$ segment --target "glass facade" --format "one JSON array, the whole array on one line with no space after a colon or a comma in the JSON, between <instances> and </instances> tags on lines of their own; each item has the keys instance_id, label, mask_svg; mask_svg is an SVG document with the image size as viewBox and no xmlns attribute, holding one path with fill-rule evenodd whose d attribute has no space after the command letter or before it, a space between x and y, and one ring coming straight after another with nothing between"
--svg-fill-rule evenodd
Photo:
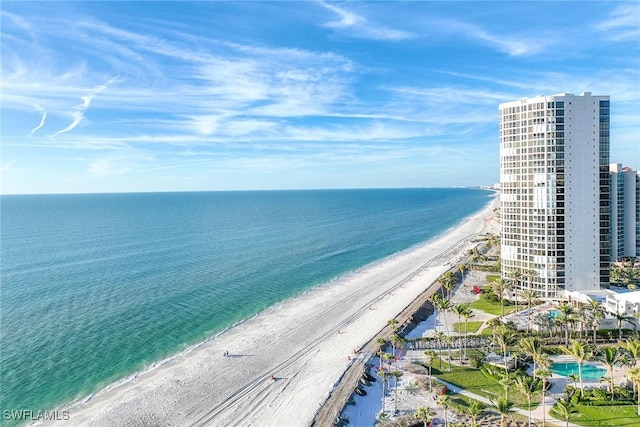
<instances>
[{"instance_id":1,"label":"glass facade","mask_svg":"<svg viewBox=\"0 0 640 427\"><path fill-rule=\"evenodd\" d=\"M599 100L599 107L599 175L600 185L599 184L600 195L600 285L608 285L610 281L611 244L610 213L610 175L609 171L610 155L610 100Z\"/></svg>"}]
</instances>

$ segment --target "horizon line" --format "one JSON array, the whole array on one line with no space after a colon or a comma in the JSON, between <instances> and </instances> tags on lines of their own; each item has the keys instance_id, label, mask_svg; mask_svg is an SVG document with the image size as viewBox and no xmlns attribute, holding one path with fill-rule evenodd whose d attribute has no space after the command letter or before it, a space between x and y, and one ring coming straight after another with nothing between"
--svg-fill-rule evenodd
<instances>
[{"instance_id":1,"label":"horizon line","mask_svg":"<svg viewBox=\"0 0 640 427\"><path fill-rule=\"evenodd\" d=\"M234 189L202 190L164 190L136 191L73 192L37 193L0 193L0 197L9 196L37 196L60 195L104 195L127 194L151 194L174 193L206 193L261 192L291 192L314 191L342 191L365 190L401 190L424 189L455 189L455 188L495 190L491 185L462 185L460 186L426 186L404 187L336 187L300 188L285 188L263 189Z\"/></svg>"}]
</instances>

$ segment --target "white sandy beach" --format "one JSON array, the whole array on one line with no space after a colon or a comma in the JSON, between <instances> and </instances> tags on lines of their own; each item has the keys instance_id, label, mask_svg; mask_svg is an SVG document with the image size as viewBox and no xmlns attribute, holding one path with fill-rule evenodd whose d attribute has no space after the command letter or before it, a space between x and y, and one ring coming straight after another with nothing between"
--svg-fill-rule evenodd
<instances>
[{"instance_id":1,"label":"white sandy beach","mask_svg":"<svg viewBox=\"0 0 640 427\"><path fill-rule=\"evenodd\" d=\"M375 263L359 271L317 288L267 311L233 328L216 338L124 383L97 394L88 402L71 408L70 420L59 422L64 425L101 426L181 426L185 425L244 426L307 426L349 364L349 358L399 313L450 267L446 263L472 246L471 239L485 231L486 219L492 215L498 199L494 199L485 209L433 241ZM225 350L229 351L230 357L222 357Z\"/></svg>"}]
</instances>

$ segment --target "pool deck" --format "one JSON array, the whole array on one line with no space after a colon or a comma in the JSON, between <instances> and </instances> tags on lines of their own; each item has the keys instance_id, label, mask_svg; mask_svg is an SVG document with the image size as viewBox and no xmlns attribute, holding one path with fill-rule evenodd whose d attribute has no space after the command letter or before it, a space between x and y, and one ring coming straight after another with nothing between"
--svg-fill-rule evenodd
<instances>
[{"instance_id":1,"label":"pool deck","mask_svg":"<svg viewBox=\"0 0 640 427\"><path fill-rule=\"evenodd\" d=\"M625 369L614 365L613 374L614 385L618 385L627 378L625 374ZM571 363L577 361L574 357L567 355L561 355L557 356L552 356L551 361L555 363ZM601 382L600 379L585 379L582 380L586 388L592 388L596 385L606 387L606 383ZM606 365L600 362L590 360L584 362L582 366L587 365L596 366L605 370L605 376L610 376ZM565 379L565 384L570 381L564 376L553 373L552 379Z\"/></svg>"},{"instance_id":2,"label":"pool deck","mask_svg":"<svg viewBox=\"0 0 640 427\"><path fill-rule=\"evenodd\" d=\"M548 312L557 309L555 305L551 303L545 303L540 305L531 307L530 309L526 309L526 304L522 304L523 310L518 311L505 316L502 319L503 322L513 322L518 330L523 331L527 329L527 324L529 321L529 329L536 331L538 330L538 326L531 321L535 315L545 312Z\"/></svg>"}]
</instances>

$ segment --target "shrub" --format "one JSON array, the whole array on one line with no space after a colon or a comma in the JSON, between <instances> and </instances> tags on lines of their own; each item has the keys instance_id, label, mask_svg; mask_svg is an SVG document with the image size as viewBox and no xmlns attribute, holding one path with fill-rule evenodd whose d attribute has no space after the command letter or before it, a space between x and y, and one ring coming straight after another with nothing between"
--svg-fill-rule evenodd
<instances>
[{"instance_id":1,"label":"shrub","mask_svg":"<svg viewBox=\"0 0 640 427\"><path fill-rule=\"evenodd\" d=\"M591 390L591 399L594 400L606 400L609 393L605 390L597 388L595 388Z\"/></svg>"},{"instance_id":2,"label":"shrub","mask_svg":"<svg viewBox=\"0 0 640 427\"><path fill-rule=\"evenodd\" d=\"M544 347L543 350L546 353L550 355L560 355L565 353L559 347L547 346L549 347Z\"/></svg>"},{"instance_id":3,"label":"shrub","mask_svg":"<svg viewBox=\"0 0 640 427\"><path fill-rule=\"evenodd\" d=\"M482 357L476 355L474 356L470 356L469 359L469 365L474 368L480 368L482 365Z\"/></svg>"},{"instance_id":4,"label":"shrub","mask_svg":"<svg viewBox=\"0 0 640 427\"><path fill-rule=\"evenodd\" d=\"M627 400L631 399L632 395L632 391L626 388L622 387L615 387L614 389L614 393L616 397L616 398L620 399Z\"/></svg>"},{"instance_id":5,"label":"shrub","mask_svg":"<svg viewBox=\"0 0 640 427\"><path fill-rule=\"evenodd\" d=\"M490 303L499 303L499 301L498 297L494 294L490 293L492 294L483 294L482 299Z\"/></svg>"},{"instance_id":6,"label":"shrub","mask_svg":"<svg viewBox=\"0 0 640 427\"><path fill-rule=\"evenodd\" d=\"M624 400L616 400L612 401L609 399L604 399L602 400L590 400L581 402L582 405L587 406L621 406L632 405L636 402Z\"/></svg>"},{"instance_id":7,"label":"shrub","mask_svg":"<svg viewBox=\"0 0 640 427\"><path fill-rule=\"evenodd\" d=\"M577 405L579 402L580 404L580 393L576 393L574 392L571 396L570 402L575 405Z\"/></svg>"}]
</instances>

